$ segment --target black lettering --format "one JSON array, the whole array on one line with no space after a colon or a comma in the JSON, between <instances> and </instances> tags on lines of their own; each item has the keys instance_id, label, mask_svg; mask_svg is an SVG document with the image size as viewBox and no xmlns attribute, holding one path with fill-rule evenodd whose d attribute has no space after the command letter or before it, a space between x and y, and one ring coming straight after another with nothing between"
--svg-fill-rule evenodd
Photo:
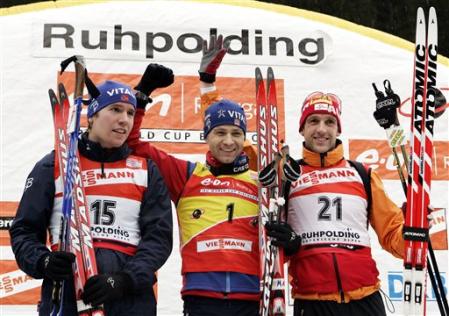
<instances>
[{"instance_id":1,"label":"black lettering","mask_svg":"<svg viewBox=\"0 0 449 316\"><path fill-rule=\"evenodd\" d=\"M286 56L292 56L294 55L293 48L293 42L290 38L284 37L278 37L280 38L273 37L269 37L269 54L272 56L277 56L277 43L280 42L284 42L285 44L286 52Z\"/></svg>"},{"instance_id":2,"label":"black lettering","mask_svg":"<svg viewBox=\"0 0 449 316\"><path fill-rule=\"evenodd\" d=\"M179 49L183 52L188 53L196 53L202 51L202 48L203 38L197 34L193 33L185 33L187 34L182 34L177 40L177 45ZM186 39L190 39L188 38L192 38L196 43L195 47L190 49L186 47L185 43Z\"/></svg>"},{"instance_id":3,"label":"black lettering","mask_svg":"<svg viewBox=\"0 0 449 316\"><path fill-rule=\"evenodd\" d=\"M115 25L114 28L114 49L118 50L122 49L122 40L124 36L130 36L131 38L131 44L132 50L139 50L140 44L140 40L139 35L135 32L130 31L124 32L122 32L122 26L120 25Z\"/></svg>"},{"instance_id":4,"label":"black lettering","mask_svg":"<svg viewBox=\"0 0 449 316\"><path fill-rule=\"evenodd\" d=\"M65 48L74 48L72 36L74 32L74 27L69 24L57 23L54 24L44 24L44 28L43 45L44 48L50 48L53 38L57 39L58 38L64 40L65 44ZM56 34L53 33L54 29L57 30L59 27L63 32Z\"/></svg>"},{"instance_id":5,"label":"black lettering","mask_svg":"<svg viewBox=\"0 0 449 316\"><path fill-rule=\"evenodd\" d=\"M99 34L99 39L97 44L91 44L89 40L90 34L91 33L87 30L82 30L81 37L81 43L84 48L89 49L98 49L96 48L103 49L107 49L107 31L102 30Z\"/></svg>"},{"instance_id":6,"label":"black lettering","mask_svg":"<svg viewBox=\"0 0 449 316\"><path fill-rule=\"evenodd\" d=\"M255 54L258 55L263 55L263 46L262 34L262 30L255 30ZM256 36L259 35L261 36Z\"/></svg>"},{"instance_id":7,"label":"black lettering","mask_svg":"<svg viewBox=\"0 0 449 316\"><path fill-rule=\"evenodd\" d=\"M300 58L300 61L304 63L309 65L318 63L324 59L324 42L323 38L311 39L313 38L305 38L299 42L298 46L299 52L303 55L307 57L317 57L314 60L305 58Z\"/></svg>"},{"instance_id":8,"label":"black lettering","mask_svg":"<svg viewBox=\"0 0 449 316\"><path fill-rule=\"evenodd\" d=\"M161 52L166 52L172 48L173 44L173 40L169 34L162 32L155 33L149 32L151 33L146 33L146 58L150 58L150 59L154 58L154 51ZM154 42L156 38L160 38L164 40L166 42L161 46L155 46Z\"/></svg>"},{"instance_id":9,"label":"black lettering","mask_svg":"<svg viewBox=\"0 0 449 316\"><path fill-rule=\"evenodd\" d=\"M244 55L248 55L249 53L249 43L248 36L249 38L249 33L247 29L242 29L241 34L241 36L235 35L231 35L224 38L224 42L227 43L231 43L231 41L239 41L240 43L240 49L235 50L230 47L228 49L228 53L231 55L237 55L241 54Z\"/></svg>"}]
</instances>

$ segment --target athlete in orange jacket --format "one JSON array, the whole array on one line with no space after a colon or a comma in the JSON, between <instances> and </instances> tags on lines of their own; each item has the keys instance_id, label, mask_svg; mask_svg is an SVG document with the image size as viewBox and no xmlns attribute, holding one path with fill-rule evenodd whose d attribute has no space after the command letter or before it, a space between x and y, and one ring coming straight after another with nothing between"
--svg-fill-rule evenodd
<instances>
[{"instance_id":1,"label":"athlete in orange jacket","mask_svg":"<svg viewBox=\"0 0 449 316\"><path fill-rule=\"evenodd\" d=\"M368 231L369 223L377 234L381 246L396 257L401 258L404 251L404 243L402 235L403 219L402 211L386 195L380 178L375 171L367 170L370 175L371 197L371 204L361 177L356 170L343 156L343 145L337 138L341 132L341 103L337 95L314 92L305 99L300 120L299 131L304 138L303 149L303 158L300 162L289 159L284 166L284 172L296 175L288 193L287 223L267 224L268 234L274 238L274 244L283 247L290 258L289 272L292 277L292 294L295 300L294 307L294 315L377 315L385 315L385 309L379 292L380 284L376 264L372 256Z\"/></svg>"}]
</instances>

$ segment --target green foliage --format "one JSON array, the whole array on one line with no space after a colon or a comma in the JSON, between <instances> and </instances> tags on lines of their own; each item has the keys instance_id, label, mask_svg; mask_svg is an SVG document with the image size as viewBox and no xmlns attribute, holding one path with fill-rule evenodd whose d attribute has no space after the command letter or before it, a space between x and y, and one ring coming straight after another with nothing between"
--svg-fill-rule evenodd
<instances>
[{"instance_id":1,"label":"green foliage","mask_svg":"<svg viewBox=\"0 0 449 316\"><path fill-rule=\"evenodd\" d=\"M415 33L416 9L420 6L424 7L433 6L436 8L438 18L439 38L439 53L444 56L449 57L449 4L448 0L345 0L276 0L272 1L264 0L260 0L263 2L274 3L309 10L334 16L359 24L386 32L408 40L414 42Z\"/></svg>"}]
</instances>

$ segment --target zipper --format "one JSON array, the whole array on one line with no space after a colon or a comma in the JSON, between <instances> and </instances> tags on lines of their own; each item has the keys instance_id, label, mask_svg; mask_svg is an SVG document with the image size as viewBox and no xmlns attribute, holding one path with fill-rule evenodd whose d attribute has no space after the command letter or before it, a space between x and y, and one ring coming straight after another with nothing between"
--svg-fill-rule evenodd
<instances>
[{"instance_id":1,"label":"zipper","mask_svg":"<svg viewBox=\"0 0 449 316\"><path fill-rule=\"evenodd\" d=\"M333 259L334 267L336 275L338 290L341 299L341 303L345 303L344 291L343 291L341 279L339 271L338 266L336 255L334 252L332 255Z\"/></svg>"}]
</instances>

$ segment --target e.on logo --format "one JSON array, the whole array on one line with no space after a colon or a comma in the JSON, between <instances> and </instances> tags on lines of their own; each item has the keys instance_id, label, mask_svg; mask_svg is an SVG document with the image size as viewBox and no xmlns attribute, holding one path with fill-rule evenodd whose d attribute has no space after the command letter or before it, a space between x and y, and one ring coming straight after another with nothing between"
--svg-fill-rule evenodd
<instances>
[{"instance_id":1,"label":"e.on logo","mask_svg":"<svg viewBox=\"0 0 449 316\"><path fill-rule=\"evenodd\" d=\"M384 179L399 179L394 162L394 157L391 149L386 140L358 139L349 139L349 155L350 159L359 161L366 164L374 170ZM433 144L434 148L432 160L432 180L449 180L449 141L434 141ZM398 146L397 152L402 164L403 162L402 152ZM409 146L405 145L407 156L409 151Z\"/></svg>"},{"instance_id":2,"label":"e.on logo","mask_svg":"<svg viewBox=\"0 0 449 316\"><path fill-rule=\"evenodd\" d=\"M201 183L202 185L207 186L230 186L230 181L223 181L219 179L215 179L207 178L201 181Z\"/></svg>"}]
</instances>

